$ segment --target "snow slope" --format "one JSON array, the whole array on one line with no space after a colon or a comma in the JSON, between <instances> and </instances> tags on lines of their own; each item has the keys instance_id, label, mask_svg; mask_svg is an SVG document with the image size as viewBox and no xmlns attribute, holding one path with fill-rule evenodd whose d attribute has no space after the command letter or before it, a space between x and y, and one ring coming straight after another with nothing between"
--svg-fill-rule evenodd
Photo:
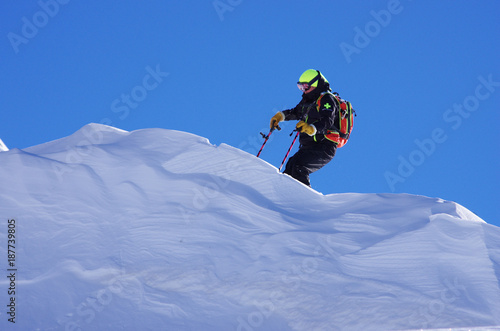
<instances>
[{"instance_id":1,"label":"snow slope","mask_svg":"<svg viewBox=\"0 0 500 331\"><path fill-rule=\"evenodd\" d=\"M206 139L187 133L161 129L148 129L129 132L97 124L90 124L68 137L22 150L14 149L0 153L0 255L2 274L0 280L0 330L380 330L466 327L500 325L500 229L486 223L457 203L427 197L399 194L341 194L323 195L282 174L263 160L227 145L213 146ZM12 286L7 258L8 220L15 221L15 295L7 294ZM11 296L15 301L15 325L7 320Z\"/></svg>"},{"instance_id":2,"label":"snow slope","mask_svg":"<svg viewBox=\"0 0 500 331\"><path fill-rule=\"evenodd\" d=\"M8 148L7 147L1 139L0 140L0 152L4 151L8 151Z\"/></svg>"}]
</instances>

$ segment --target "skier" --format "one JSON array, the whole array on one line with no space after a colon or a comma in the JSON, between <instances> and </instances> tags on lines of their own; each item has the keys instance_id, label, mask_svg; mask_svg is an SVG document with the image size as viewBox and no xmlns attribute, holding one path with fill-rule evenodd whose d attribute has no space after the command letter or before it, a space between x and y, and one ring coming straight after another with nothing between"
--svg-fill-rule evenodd
<instances>
[{"instance_id":1,"label":"skier","mask_svg":"<svg viewBox=\"0 0 500 331\"><path fill-rule=\"evenodd\" d=\"M296 107L276 113L272 118L270 124L270 128L277 127L280 122L284 121L295 120L299 121L296 125L296 130L300 132L299 140L300 144L299 150L289 159L285 167L284 173L289 175L308 186L310 186L309 175L323 167L332 160L335 155L337 147L337 143L327 138L327 131L332 128L339 113L338 103L333 100L334 96L330 93L325 92L332 92L328 81L318 70L308 69L301 75L297 84L298 88L303 92L301 100Z\"/></svg>"}]
</instances>

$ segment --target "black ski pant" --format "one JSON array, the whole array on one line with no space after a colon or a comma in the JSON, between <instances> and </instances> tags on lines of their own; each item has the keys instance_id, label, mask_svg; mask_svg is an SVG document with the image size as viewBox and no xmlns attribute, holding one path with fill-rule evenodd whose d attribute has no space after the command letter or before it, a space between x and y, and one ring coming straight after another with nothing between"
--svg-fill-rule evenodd
<instances>
[{"instance_id":1,"label":"black ski pant","mask_svg":"<svg viewBox=\"0 0 500 331\"><path fill-rule=\"evenodd\" d=\"M314 172L320 169L332 160L336 152L336 144L329 141L326 141L312 145L301 146L297 152L289 159L285 167L284 173L289 175L306 185L310 186L309 175Z\"/></svg>"}]
</instances>

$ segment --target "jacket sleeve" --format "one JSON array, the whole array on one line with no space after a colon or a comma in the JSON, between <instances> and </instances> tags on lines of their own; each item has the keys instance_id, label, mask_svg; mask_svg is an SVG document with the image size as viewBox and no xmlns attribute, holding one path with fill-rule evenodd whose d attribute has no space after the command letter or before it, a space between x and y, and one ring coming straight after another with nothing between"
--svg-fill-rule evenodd
<instances>
[{"instance_id":1,"label":"jacket sleeve","mask_svg":"<svg viewBox=\"0 0 500 331\"><path fill-rule=\"evenodd\" d=\"M284 116L284 120L287 121L292 120L296 120L300 119L301 115L302 115L303 101L302 101L294 107L290 109L284 110L282 112Z\"/></svg>"},{"instance_id":2,"label":"jacket sleeve","mask_svg":"<svg viewBox=\"0 0 500 331\"><path fill-rule=\"evenodd\" d=\"M317 131L316 134L326 134L328 130L333 128L336 118L338 115L338 103L332 98L334 98L331 94L327 94L322 97L318 111L317 118L315 115L315 120L309 124L315 125Z\"/></svg>"}]
</instances>

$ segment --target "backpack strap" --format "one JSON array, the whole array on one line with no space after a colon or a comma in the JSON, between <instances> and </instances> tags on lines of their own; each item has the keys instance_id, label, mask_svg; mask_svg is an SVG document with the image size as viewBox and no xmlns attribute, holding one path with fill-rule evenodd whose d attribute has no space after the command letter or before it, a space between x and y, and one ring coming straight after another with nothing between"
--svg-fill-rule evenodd
<instances>
[{"instance_id":1,"label":"backpack strap","mask_svg":"<svg viewBox=\"0 0 500 331\"><path fill-rule=\"evenodd\" d=\"M324 95L328 94L332 95L333 99L338 102L338 100L336 100L335 95L330 92L326 91L327 92L322 92L317 100L317 107L316 105L317 111L318 111L322 110L320 109L321 105L321 99L322 99Z\"/></svg>"}]
</instances>

